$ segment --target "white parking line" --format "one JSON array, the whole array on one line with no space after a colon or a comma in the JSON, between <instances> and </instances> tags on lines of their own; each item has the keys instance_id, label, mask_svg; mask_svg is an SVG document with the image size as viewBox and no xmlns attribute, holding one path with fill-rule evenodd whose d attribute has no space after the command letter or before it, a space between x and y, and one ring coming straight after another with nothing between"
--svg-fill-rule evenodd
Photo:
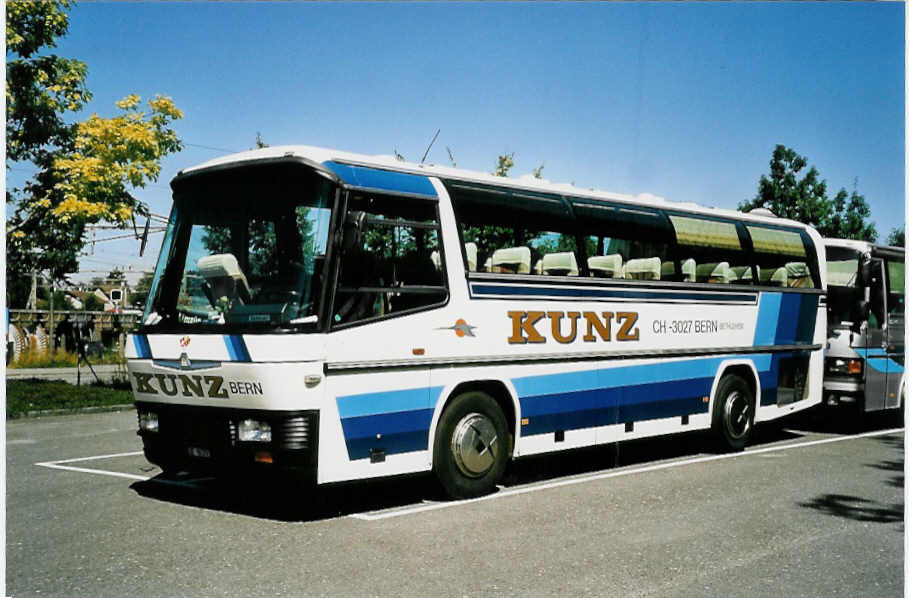
<instances>
[{"instance_id":1,"label":"white parking line","mask_svg":"<svg viewBox=\"0 0 909 598\"><path fill-rule=\"evenodd\" d=\"M761 448L735 453L708 456L641 467L633 469L596 474L548 483L501 491L475 499L427 504L398 510L374 513L359 513L348 515L352 518L368 521L375 521L465 505L489 500L493 500L550 489L618 477L667 469L694 464L755 455L861 438L887 435L903 431L903 427L889 430L871 432L857 435L829 438L794 444Z\"/></svg>"},{"instance_id":2,"label":"white parking line","mask_svg":"<svg viewBox=\"0 0 909 598\"><path fill-rule=\"evenodd\" d=\"M783 451L861 438L881 436L902 432L905 428L896 428L887 430L870 432L856 435L834 437L798 443L747 450L737 453L707 456L622 470L577 477L558 481L500 491L493 494L474 499L445 502L425 502L418 506L390 511L371 513L355 513L347 516L366 521L375 521L503 498L555 488L568 486L600 480L667 469L694 464ZM35 465L54 469L124 478L142 481L149 481L153 477L105 470L77 467L64 464L121 457L143 455L142 451L129 452L68 459L36 463ZM161 482L177 485L185 485L211 478L174 481L161 480Z\"/></svg>"},{"instance_id":3,"label":"white parking line","mask_svg":"<svg viewBox=\"0 0 909 598\"><path fill-rule=\"evenodd\" d=\"M37 463L34 465L55 469L84 473L88 473L144 481L150 479L150 476L142 476L131 474L112 471L69 466L62 464L120 457L142 455L142 451L130 452L69 459Z\"/></svg>"}]
</instances>

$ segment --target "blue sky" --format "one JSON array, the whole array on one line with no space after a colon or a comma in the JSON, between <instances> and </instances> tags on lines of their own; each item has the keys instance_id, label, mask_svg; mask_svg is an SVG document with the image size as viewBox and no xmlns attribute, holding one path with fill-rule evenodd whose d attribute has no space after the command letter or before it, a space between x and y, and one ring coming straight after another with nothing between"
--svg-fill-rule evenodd
<instances>
[{"instance_id":1,"label":"blue sky","mask_svg":"<svg viewBox=\"0 0 909 598\"><path fill-rule=\"evenodd\" d=\"M114 115L113 102L129 93L170 95L186 115L177 125L186 150L165 160L161 180L137 194L161 215L170 209L168 182L181 168L227 153L212 148L241 151L253 147L257 131L269 145L304 143L369 154L398 152L417 162L437 129L442 130L426 161L448 164L447 145L460 167L490 172L499 153L514 152L516 177L543 163L545 179L632 194L649 192L669 199L729 208L753 196L778 142L793 148L817 167L832 196L841 186L864 193L882 238L904 219L904 5L900 3L654 3L507 4L165 3L83 3L71 9L70 34L59 43L58 54L86 61L94 99L84 114ZM145 258L139 261L136 242L99 244L83 269L103 269L118 264L151 270L160 235Z\"/></svg>"}]
</instances>

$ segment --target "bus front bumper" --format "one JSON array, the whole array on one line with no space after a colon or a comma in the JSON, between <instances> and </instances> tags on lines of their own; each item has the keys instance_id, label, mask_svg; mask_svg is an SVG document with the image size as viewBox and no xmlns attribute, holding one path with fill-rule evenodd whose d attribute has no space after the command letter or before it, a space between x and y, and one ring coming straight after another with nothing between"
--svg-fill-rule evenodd
<instances>
[{"instance_id":1,"label":"bus front bumper","mask_svg":"<svg viewBox=\"0 0 909 598\"><path fill-rule=\"evenodd\" d=\"M319 414L317 410L292 411L274 411L230 409L138 402L136 406L140 424L138 434L142 439L146 459L166 472L187 471L210 472L216 474L255 472L273 472L315 481L317 465ZM251 441L242 439L241 426L248 421L265 422L271 434L271 439ZM147 420L152 413L157 426L143 425L143 416Z\"/></svg>"},{"instance_id":2,"label":"bus front bumper","mask_svg":"<svg viewBox=\"0 0 909 598\"><path fill-rule=\"evenodd\" d=\"M855 404L864 394L864 382L860 379L841 377L836 377L828 375L824 381L823 388L826 405L837 405L843 403Z\"/></svg>"}]
</instances>

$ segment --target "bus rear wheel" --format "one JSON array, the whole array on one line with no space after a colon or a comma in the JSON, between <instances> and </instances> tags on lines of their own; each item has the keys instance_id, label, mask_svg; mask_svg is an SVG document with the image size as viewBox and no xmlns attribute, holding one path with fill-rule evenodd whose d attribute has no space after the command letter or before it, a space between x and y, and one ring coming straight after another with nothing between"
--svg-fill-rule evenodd
<instances>
[{"instance_id":1,"label":"bus rear wheel","mask_svg":"<svg viewBox=\"0 0 909 598\"><path fill-rule=\"evenodd\" d=\"M748 384L739 376L730 374L722 378L717 388L712 415L712 429L721 449L733 451L739 451L743 450L751 436L754 425L754 397Z\"/></svg>"},{"instance_id":2,"label":"bus rear wheel","mask_svg":"<svg viewBox=\"0 0 909 598\"><path fill-rule=\"evenodd\" d=\"M473 391L457 396L441 415L437 428L433 459L433 470L446 494L452 498L459 499L471 498L487 494L494 490L506 467L511 451L508 427L502 410L493 398L484 392Z\"/></svg>"}]
</instances>

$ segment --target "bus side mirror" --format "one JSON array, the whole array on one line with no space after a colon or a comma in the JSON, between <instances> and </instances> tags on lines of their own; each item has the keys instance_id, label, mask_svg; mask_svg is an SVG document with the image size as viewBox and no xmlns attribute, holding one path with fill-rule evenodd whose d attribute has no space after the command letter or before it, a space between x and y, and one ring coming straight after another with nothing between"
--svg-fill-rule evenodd
<instances>
[{"instance_id":1,"label":"bus side mirror","mask_svg":"<svg viewBox=\"0 0 909 598\"><path fill-rule=\"evenodd\" d=\"M872 263L870 255L866 254L863 254L860 259L859 274L859 287L867 287L871 285L872 281Z\"/></svg>"},{"instance_id":2,"label":"bus side mirror","mask_svg":"<svg viewBox=\"0 0 909 598\"><path fill-rule=\"evenodd\" d=\"M366 229L366 213L361 211L351 211L346 215L341 242L341 250L345 253L356 248L362 247L364 234Z\"/></svg>"}]
</instances>

